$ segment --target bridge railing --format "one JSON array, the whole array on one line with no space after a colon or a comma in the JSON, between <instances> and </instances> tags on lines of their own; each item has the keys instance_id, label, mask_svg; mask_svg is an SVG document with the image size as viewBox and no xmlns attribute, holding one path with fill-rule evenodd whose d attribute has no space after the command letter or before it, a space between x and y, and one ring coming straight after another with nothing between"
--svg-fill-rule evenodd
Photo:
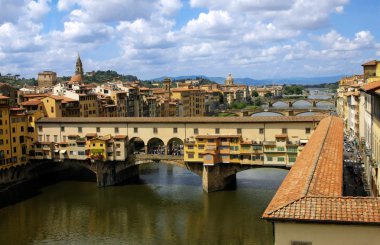
<instances>
[{"instance_id":1,"label":"bridge railing","mask_svg":"<svg viewBox=\"0 0 380 245\"><path fill-rule=\"evenodd\" d=\"M135 154L134 156L135 160L182 160L185 158L182 156L177 156L167 155L149 154Z\"/></svg>"}]
</instances>

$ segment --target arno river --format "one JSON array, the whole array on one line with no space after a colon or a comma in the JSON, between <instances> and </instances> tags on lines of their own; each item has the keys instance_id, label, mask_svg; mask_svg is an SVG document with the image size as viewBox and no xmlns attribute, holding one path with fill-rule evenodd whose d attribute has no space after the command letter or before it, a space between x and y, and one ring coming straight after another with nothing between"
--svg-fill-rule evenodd
<instances>
[{"instance_id":1,"label":"arno river","mask_svg":"<svg viewBox=\"0 0 380 245\"><path fill-rule=\"evenodd\" d=\"M139 183L98 189L95 182L73 181L63 181L40 188L37 193L14 204L0 209L0 244L258 244L262 245L273 244L272 235L272 225L259 218L288 171L276 169L253 169L239 173L237 177L237 189L233 191L224 191L207 194L202 191L201 177L181 168L162 164L152 164L141 167Z\"/></svg>"}]
</instances>

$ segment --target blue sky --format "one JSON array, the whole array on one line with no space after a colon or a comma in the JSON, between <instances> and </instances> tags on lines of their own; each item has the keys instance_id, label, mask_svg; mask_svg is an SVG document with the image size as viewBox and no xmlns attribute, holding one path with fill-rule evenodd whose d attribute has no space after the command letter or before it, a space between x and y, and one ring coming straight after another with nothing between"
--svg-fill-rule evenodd
<instances>
[{"instance_id":1,"label":"blue sky","mask_svg":"<svg viewBox=\"0 0 380 245\"><path fill-rule=\"evenodd\" d=\"M86 71L111 69L123 74L134 74L143 80L163 76L195 75L222 76L232 73L235 77L270 78L303 77L361 74L361 64L368 60L377 59L380 55L380 1L372 0L241 0L111 0L0 0L0 73L12 73L27 77L36 77L38 72L45 70L54 70L60 76L73 74L76 57L80 53Z\"/></svg>"}]
</instances>

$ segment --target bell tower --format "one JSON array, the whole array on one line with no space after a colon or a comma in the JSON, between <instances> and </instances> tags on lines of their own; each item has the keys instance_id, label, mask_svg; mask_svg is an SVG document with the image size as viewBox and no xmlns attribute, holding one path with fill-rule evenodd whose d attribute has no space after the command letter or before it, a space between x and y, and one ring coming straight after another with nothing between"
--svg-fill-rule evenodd
<instances>
[{"instance_id":1,"label":"bell tower","mask_svg":"<svg viewBox=\"0 0 380 245\"><path fill-rule=\"evenodd\" d=\"M168 98L170 101L171 93L170 87L171 85L171 79L167 78L165 78L163 82L163 86L165 93L165 98Z\"/></svg>"},{"instance_id":2,"label":"bell tower","mask_svg":"<svg viewBox=\"0 0 380 245\"><path fill-rule=\"evenodd\" d=\"M80 58L79 53L77 59L76 64L75 75L81 75L83 78L83 71L82 62Z\"/></svg>"}]
</instances>

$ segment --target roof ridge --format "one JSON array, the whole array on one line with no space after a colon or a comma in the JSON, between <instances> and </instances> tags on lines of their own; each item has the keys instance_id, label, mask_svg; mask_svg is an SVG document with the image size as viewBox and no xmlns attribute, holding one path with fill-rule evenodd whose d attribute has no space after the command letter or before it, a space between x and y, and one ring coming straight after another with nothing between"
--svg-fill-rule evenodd
<instances>
[{"instance_id":1,"label":"roof ridge","mask_svg":"<svg viewBox=\"0 0 380 245\"><path fill-rule=\"evenodd\" d=\"M300 198L293 200L292 201L281 206L276 209L275 209L266 213L269 215L270 215L275 212L285 208L286 207L291 205L301 200L306 198L308 196L301 196Z\"/></svg>"},{"instance_id":2,"label":"roof ridge","mask_svg":"<svg viewBox=\"0 0 380 245\"><path fill-rule=\"evenodd\" d=\"M307 178L307 184L303 191L301 195L304 196L306 196L309 191L311 183L312 183L318 162L320 158L320 155L326 142L326 139L328 134L330 130L333 119L332 115L331 117L328 118L330 119L328 127L323 137L323 139L322 143L319 148L318 151L313 160L312 169L310 172L309 176Z\"/></svg>"}]
</instances>

